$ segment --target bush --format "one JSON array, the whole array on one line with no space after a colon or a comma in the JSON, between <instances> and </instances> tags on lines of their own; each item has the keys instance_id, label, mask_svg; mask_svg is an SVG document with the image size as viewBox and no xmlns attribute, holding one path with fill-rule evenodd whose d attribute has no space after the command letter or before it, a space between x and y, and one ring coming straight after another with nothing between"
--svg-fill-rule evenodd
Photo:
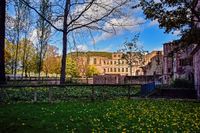
<instances>
[{"instance_id":1,"label":"bush","mask_svg":"<svg viewBox=\"0 0 200 133\"><path fill-rule=\"evenodd\" d=\"M184 79L177 79L173 81L172 86L176 88L194 88L194 84L193 81L191 81Z\"/></svg>"}]
</instances>

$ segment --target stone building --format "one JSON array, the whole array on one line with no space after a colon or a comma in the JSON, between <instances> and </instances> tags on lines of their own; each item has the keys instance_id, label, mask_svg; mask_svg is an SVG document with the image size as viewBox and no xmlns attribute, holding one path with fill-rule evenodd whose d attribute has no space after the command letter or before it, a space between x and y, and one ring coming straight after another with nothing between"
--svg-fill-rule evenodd
<instances>
[{"instance_id":1,"label":"stone building","mask_svg":"<svg viewBox=\"0 0 200 133\"><path fill-rule=\"evenodd\" d=\"M88 53L90 54L85 53L84 55L78 56L78 65L80 69L83 68L82 75L84 75L84 69L86 66L87 65L92 65L96 67L100 73L100 75L125 75L123 76L128 75L130 76L130 70L131 70L126 60L122 58L123 53L118 52L112 53L107 53L106 57L105 54L105 52L101 55L99 51L96 55L96 52L91 52L94 54ZM162 51L154 51L145 55L144 56L144 61L143 63L139 61L135 61L132 67L132 76L137 76L146 74L147 75L162 74ZM145 70L144 72L144 68L145 66ZM158 61L159 59L159 63Z\"/></svg>"},{"instance_id":2,"label":"stone building","mask_svg":"<svg viewBox=\"0 0 200 133\"><path fill-rule=\"evenodd\" d=\"M148 54L147 54L146 59L146 63L142 68L145 76L146 75L148 76L153 75L160 75L160 77L163 73L163 52L161 51L154 51L152 52Z\"/></svg>"},{"instance_id":3,"label":"stone building","mask_svg":"<svg viewBox=\"0 0 200 133\"><path fill-rule=\"evenodd\" d=\"M172 41L174 42L166 43L164 44L163 48L164 48L163 67L163 83L166 84L170 84L176 79L185 79L191 81L195 80L194 79L194 73L193 60L193 56L191 56L191 55L193 51L196 47L198 45L194 44L188 45L185 47L178 41Z\"/></svg>"},{"instance_id":4,"label":"stone building","mask_svg":"<svg viewBox=\"0 0 200 133\"><path fill-rule=\"evenodd\" d=\"M198 45L194 50L192 53L193 59L194 73L194 85L197 92L197 95L199 99L200 97L200 45Z\"/></svg>"}]
</instances>

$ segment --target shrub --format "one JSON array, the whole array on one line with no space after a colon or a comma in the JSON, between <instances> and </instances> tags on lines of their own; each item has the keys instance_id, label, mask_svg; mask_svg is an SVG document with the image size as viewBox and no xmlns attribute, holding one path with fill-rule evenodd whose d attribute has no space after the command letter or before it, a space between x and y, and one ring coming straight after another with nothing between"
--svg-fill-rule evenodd
<instances>
[{"instance_id":1,"label":"shrub","mask_svg":"<svg viewBox=\"0 0 200 133\"><path fill-rule=\"evenodd\" d=\"M188 80L184 79L177 79L173 81L172 86L176 88L194 88L194 84L193 81Z\"/></svg>"}]
</instances>

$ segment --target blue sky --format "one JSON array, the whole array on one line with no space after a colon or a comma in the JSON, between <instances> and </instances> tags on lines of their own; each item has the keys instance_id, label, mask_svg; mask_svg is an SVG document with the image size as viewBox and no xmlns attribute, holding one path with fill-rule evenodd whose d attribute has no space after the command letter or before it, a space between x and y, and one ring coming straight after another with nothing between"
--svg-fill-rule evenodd
<instances>
[{"instance_id":1,"label":"blue sky","mask_svg":"<svg viewBox=\"0 0 200 133\"><path fill-rule=\"evenodd\" d=\"M158 50L162 50L162 47L164 43L178 39L180 37L176 34L166 33L163 32L165 31L164 29L160 29L157 23L149 21L148 20L145 24L141 25L138 31L132 31L134 32L129 31L125 31L122 33L118 35L113 35L110 37L97 42L95 44L91 43L87 38L86 41L83 41L82 39L83 44L78 44L76 45L80 46L80 50L93 51L102 51L115 52L121 48L123 47L123 43L126 41L130 41L132 38L136 33L140 33L139 42L138 40L138 45L142 45L144 49L145 50L149 51Z\"/></svg>"},{"instance_id":2,"label":"blue sky","mask_svg":"<svg viewBox=\"0 0 200 133\"><path fill-rule=\"evenodd\" d=\"M134 16L130 20L130 22L139 21L139 22L144 21L144 24L137 26L130 27L125 30L119 29L116 30L118 34L113 34L111 35L100 32L94 31L92 32L93 36L93 38L91 38L89 34L84 32L82 34L84 35L75 35L77 46L79 50L88 51L102 51L115 52L123 47L123 43L126 41L130 41L134 35L135 34L140 33L138 44L143 46L144 50L152 51L153 50L161 50L162 48L163 43L165 43L179 38L176 33L178 33L179 32L175 32L175 34L169 34L164 33L164 29L160 29L157 22L155 21L145 20L145 16L143 14L141 9L140 9L134 12ZM62 34L57 32L58 33L53 33L53 35L50 39L49 43L58 47L59 48L59 52L61 55L62 47ZM36 30L32 29L34 30L30 32L30 37L32 33L32 40L34 41L35 38L37 38L37 34ZM69 44L68 51L68 52L72 51L73 43L72 45L73 40L70 40L71 44ZM12 6L9 10L9 14L14 17ZM93 43L93 39L95 40Z\"/></svg>"}]
</instances>

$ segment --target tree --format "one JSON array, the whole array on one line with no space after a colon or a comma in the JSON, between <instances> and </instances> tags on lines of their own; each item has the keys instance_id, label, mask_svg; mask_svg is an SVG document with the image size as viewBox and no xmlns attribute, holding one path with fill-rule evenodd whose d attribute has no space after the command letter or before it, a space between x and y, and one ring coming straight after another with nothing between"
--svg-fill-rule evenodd
<instances>
[{"instance_id":1,"label":"tree","mask_svg":"<svg viewBox=\"0 0 200 133\"><path fill-rule=\"evenodd\" d=\"M69 57L67 59L67 63L66 61L67 65L66 69L67 75L67 76L71 78L71 79L78 76L78 70L77 66L76 61Z\"/></svg>"},{"instance_id":2,"label":"tree","mask_svg":"<svg viewBox=\"0 0 200 133\"><path fill-rule=\"evenodd\" d=\"M49 73L51 74L56 73L57 73L57 67L59 66L60 62L59 63L57 59L58 55L58 48L54 46L50 45L47 45L47 51L44 59L43 68L44 73L45 72L47 78Z\"/></svg>"},{"instance_id":3,"label":"tree","mask_svg":"<svg viewBox=\"0 0 200 133\"><path fill-rule=\"evenodd\" d=\"M5 50L4 52L5 48L5 22L6 6L6 0L1 0L0 9L0 84L4 84L6 83L5 70L5 59L4 54L5 56Z\"/></svg>"},{"instance_id":4,"label":"tree","mask_svg":"<svg viewBox=\"0 0 200 133\"><path fill-rule=\"evenodd\" d=\"M30 10L27 6L23 7L25 8L24 11L24 22L25 20L24 29L24 41L25 39L24 43L23 48L22 54L23 52L22 59L22 79L25 71L25 75L27 78L27 64L28 66L27 61L29 60L27 60L28 58L29 46L32 46L28 44L33 43L28 40L28 35L30 30L31 24L31 14ZM30 1L28 0L25 1L28 3L30 3Z\"/></svg>"},{"instance_id":5,"label":"tree","mask_svg":"<svg viewBox=\"0 0 200 133\"><path fill-rule=\"evenodd\" d=\"M95 75L101 74L100 73L97 68L93 65L88 65L86 73L86 77L93 77Z\"/></svg>"},{"instance_id":6,"label":"tree","mask_svg":"<svg viewBox=\"0 0 200 133\"><path fill-rule=\"evenodd\" d=\"M140 64L141 65L143 65L144 61L144 58L145 52L142 48L137 45L138 40L139 36L139 34L136 34L131 41L132 42L125 42L124 44L124 48L119 50L120 53L121 51L122 55L122 60L126 60L127 63L130 68L130 74L132 77L132 70L133 66L136 66Z\"/></svg>"},{"instance_id":7,"label":"tree","mask_svg":"<svg viewBox=\"0 0 200 133\"><path fill-rule=\"evenodd\" d=\"M159 25L161 28L165 28L165 31L168 33L172 31L172 32L176 30L180 30L182 34L182 38L185 42L194 43L198 43L198 45L200 41L199 36L200 33L199 28L197 25L199 25L200 21L200 8L199 4L200 4L199 0L180 0L176 1L172 0L161 0L160 2L152 0L140 0L140 4L147 19L155 20L158 21Z\"/></svg>"},{"instance_id":8,"label":"tree","mask_svg":"<svg viewBox=\"0 0 200 133\"><path fill-rule=\"evenodd\" d=\"M59 14L53 17L55 19L52 21L50 20L43 15L35 8L23 0L20 1L25 4L32 9L37 13L49 23L50 23L52 27L58 31L62 32L63 36L62 40L63 45L61 69L61 75L60 79L61 83L65 83L66 67L67 47L70 36L74 32L81 29L84 29L89 31L94 30L98 30L106 32L110 32L111 31L116 32L115 28L121 26L121 27L125 26L129 26L132 24L128 24L124 23L127 21L120 22L116 22L116 18L127 17L128 17L128 8L124 9L133 1L127 0L106 1L104 0L91 0L87 1L75 0L65 0L55 1L54 0L56 12L57 10ZM62 25L60 27L54 26L56 25L52 22L57 22ZM108 24L105 26L103 25ZM109 26L109 29L105 29L108 28Z\"/></svg>"},{"instance_id":9,"label":"tree","mask_svg":"<svg viewBox=\"0 0 200 133\"><path fill-rule=\"evenodd\" d=\"M51 31L51 29L50 24L45 21L43 17L40 16L38 20L37 26L37 30L38 40L36 51L37 49L37 60L38 72L38 76L40 79L40 74L42 70L43 62L43 60L45 56L47 50L47 46L49 39ZM40 11L42 15L42 16L46 16L48 18L46 19L51 19L52 12L51 11L51 5L49 0L40 0Z\"/></svg>"},{"instance_id":10,"label":"tree","mask_svg":"<svg viewBox=\"0 0 200 133\"><path fill-rule=\"evenodd\" d=\"M13 43L9 42L6 38L5 40L5 45L6 43L5 48L5 68L7 73L13 74L14 72L14 67L15 57L16 47Z\"/></svg>"},{"instance_id":11,"label":"tree","mask_svg":"<svg viewBox=\"0 0 200 133\"><path fill-rule=\"evenodd\" d=\"M24 28L25 18L25 12L26 8L25 7L19 0L15 0L14 3L15 3L14 7L15 7L16 18L14 22L14 31L12 32L15 32L16 37L13 38L16 40L13 40L13 44L16 44L15 60L14 65L14 78L16 78L17 71L19 62L18 59L19 61L18 57L19 57L18 53L19 55L19 44L22 32Z\"/></svg>"},{"instance_id":12,"label":"tree","mask_svg":"<svg viewBox=\"0 0 200 133\"><path fill-rule=\"evenodd\" d=\"M23 39L19 42L19 52L20 50L19 57L19 62L23 63L21 64L22 66L22 77L24 72L26 78L28 76L28 72L36 72L36 49L34 47L33 42L32 42L29 40L25 38Z\"/></svg>"}]
</instances>

